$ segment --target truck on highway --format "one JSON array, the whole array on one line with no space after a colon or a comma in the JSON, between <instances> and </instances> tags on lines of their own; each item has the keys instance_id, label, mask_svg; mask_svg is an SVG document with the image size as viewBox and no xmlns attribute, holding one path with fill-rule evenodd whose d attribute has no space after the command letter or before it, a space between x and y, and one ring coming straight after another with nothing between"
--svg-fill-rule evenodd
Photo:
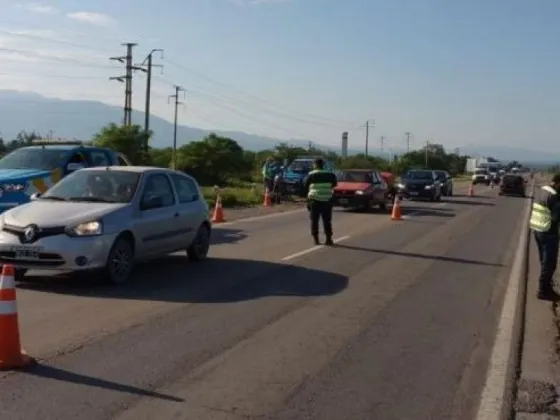
<instances>
[{"instance_id":1,"label":"truck on highway","mask_svg":"<svg viewBox=\"0 0 560 420\"><path fill-rule=\"evenodd\" d=\"M130 166L129 162L125 156L111 149L86 145L77 141L41 141L34 141L32 146L18 148L0 159L0 213L12 208L30 201L32 195L37 193L42 194L50 187L69 174L84 167L103 166Z\"/></svg>"}]
</instances>

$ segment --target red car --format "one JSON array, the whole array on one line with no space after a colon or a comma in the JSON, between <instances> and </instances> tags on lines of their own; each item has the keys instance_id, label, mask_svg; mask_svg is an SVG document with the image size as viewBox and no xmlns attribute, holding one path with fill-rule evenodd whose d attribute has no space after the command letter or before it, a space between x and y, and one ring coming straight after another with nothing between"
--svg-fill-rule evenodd
<instances>
[{"instance_id":1,"label":"red car","mask_svg":"<svg viewBox=\"0 0 560 420\"><path fill-rule=\"evenodd\" d=\"M338 207L358 209L369 211L375 206L379 206L380 210L386 210L389 202L388 187L384 178L378 171L358 169L339 170L338 177L338 184L334 190L334 205Z\"/></svg>"}]
</instances>

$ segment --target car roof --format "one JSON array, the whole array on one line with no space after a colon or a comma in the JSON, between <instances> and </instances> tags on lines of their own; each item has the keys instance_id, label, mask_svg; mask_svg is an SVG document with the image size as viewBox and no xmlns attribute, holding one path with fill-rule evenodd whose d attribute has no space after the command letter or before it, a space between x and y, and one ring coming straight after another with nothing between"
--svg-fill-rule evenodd
<instances>
[{"instance_id":1,"label":"car roof","mask_svg":"<svg viewBox=\"0 0 560 420\"><path fill-rule=\"evenodd\" d=\"M147 173L159 173L163 172L168 173L176 173L182 175L187 175L182 172L167 168L156 167L148 166L98 166L94 167L91 167L80 169L80 171L98 171L102 170L113 171L129 172L142 174Z\"/></svg>"},{"instance_id":2,"label":"car roof","mask_svg":"<svg viewBox=\"0 0 560 420\"><path fill-rule=\"evenodd\" d=\"M40 145L24 146L19 149L42 149L63 150L67 150L69 151L77 149L93 149L97 150L101 149L106 150L113 150L105 147L101 147L86 145L81 145L71 144L73 145L65 144L43 144L45 145Z\"/></svg>"}]
</instances>

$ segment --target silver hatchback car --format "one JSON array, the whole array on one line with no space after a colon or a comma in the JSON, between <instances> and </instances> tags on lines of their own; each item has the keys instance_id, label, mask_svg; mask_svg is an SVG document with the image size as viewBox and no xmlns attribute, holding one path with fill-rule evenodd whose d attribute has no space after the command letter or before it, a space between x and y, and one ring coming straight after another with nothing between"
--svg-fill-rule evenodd
<instances>
[{"instance_id":1,"label":"silver hatchback car","mask_svg":"<svg viewBox=\"0 0 560 420\"><path fill-rule=\"evenodd\" d=\"M109 282L122 285L130 278L135 262L186 249L188 260L200 261L205 259L209 250L211 229L208 205L204 199L198 184L193 178L178 171L153 167L117 166L81 169L64 178L41 196L35 196L31 202L11 209L0 215L0 264L13 264L16 268L16 276L22 276L29 269L68 271L103 269Z\"/></svg>"}]
</instances>

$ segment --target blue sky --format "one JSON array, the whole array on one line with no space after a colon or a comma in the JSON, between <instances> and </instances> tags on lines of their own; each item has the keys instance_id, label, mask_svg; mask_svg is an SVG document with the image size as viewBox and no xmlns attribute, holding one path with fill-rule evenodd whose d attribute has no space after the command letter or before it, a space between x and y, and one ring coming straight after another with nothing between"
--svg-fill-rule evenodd
<instances>
[{"instance_id":1,"label":"blue sky","mask_svg":"<svg viewBox=\"0 0 560 420\"><path fill-rule=\"evenodd\" d=\"M179 117L182 124L207 128L235 129L280 138L303 138L330 145L338 145L341 131L350 131L351 148L361 147L365 131L360 127L368 118L376 121L371 137L372 147L378 147L380 135L388 137L387 147L403 148L405 130L413 133L414 146L420 146L430 139L451 148L472 144L506 145L545 150L556 147L560 123L560 61L558 54L560 3L556 0L283 0L221 0L109 1L105 0L55 1L17 4L0 0L3 12L0 21L0 48L20 50L25 53L0 51L3 66L0 72L0 89L33 90L49 96L99 100L119 106L122 102L122 85L106 79L121 72L106 56L124 53L123 41L139 42L134 54L139 62L151 48L165 48L163 76L156 69L153 112L171 121L173 114L167 99L175 82L187 89L186 104ZM143 108L143 75L136 76L134 107Z\"/></svg>"}]
</instances>

